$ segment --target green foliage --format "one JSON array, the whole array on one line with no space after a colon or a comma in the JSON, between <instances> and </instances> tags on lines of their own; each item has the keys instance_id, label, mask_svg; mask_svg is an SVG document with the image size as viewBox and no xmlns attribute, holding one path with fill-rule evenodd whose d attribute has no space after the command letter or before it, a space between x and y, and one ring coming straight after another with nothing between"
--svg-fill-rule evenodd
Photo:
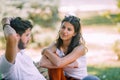
<instances>
[{"instance_id":1,"label":"green foliage","mask_svg":"<svg viewBox=\"0 0 120 80\"><path fill-rule=\"evenodd\" d=\"M47 79L45 80L50 80L49 77L48 73L48 69L47 68L43 68L39 66L39 62L35 63L34 63L37 68L42 75Z\"/></svg>"},{"instance_id":2,"label":"green foliage","mask_svg":"<svg viewBox=\"0 0 120 80\"><path fill-rule=\"evenodd\" d=\"M115 43L113 45L113 49L117 56L118 56L118 60L120 60L120 40L119 40L115 41Z\"/></svg>"},{"instance_id":3,"label":"green foliage","mask_svg":"<svg viewBox=\"0 0 120 80\"><path fill-rule=\"evenodd\" d=\"M10 1L9 3L10 7L15 7L17 9L23 9L25 4L26 2L27 4L27 1L23 1L18 0L14 1Z\"/></svg>"},{"instance_id":4,"label":"green foliage","mask_svg":"<svg viewBox=\"0 0 120 80\"><path fill-rule=\"evenodd\" d=\"M4 35L2 34L2 30L0 33L0 49L4 49L6 45L5 46L6 41Z\"/></svg>"},{"instance_id":5,"label":"green foliage","mask_svg":"<svg viewBox=\"0 0 120 80\"><path fill-rule=\"evenodd\" d=\"M82 24L85 25L105 25L103 24L109 25L114 24L112 20L104 16L96 15L97 16L93 16L85 19L82 19Z\"/></svg>"},{"instance_id":6,"label":"green foliage","mask_svg":"<svg viewBox=\"0 0 120 80\"><path fill-rule=\"evenodd\" d=\"M28 18L32 20L34 24L37 24L42 26L43 27L54 27L54 26L59 19L58 14L58 2L57 4L51 4L51 0L49 1L47 0L42 3L43 4L37 3L36 4L34 3L30 6L35 9L34 10L33 12L29 12L29 14ZM54 3L55 1L56 0L52 0L53 2Z\"/></svg>"},{"instance_id":7,"label":"green foliage","mask_svg":"<svg viewBox=\"0 0 120 80\"><path fill-rule=\"evenodd\" d=\"M0 72L0 80L2 79L1 74Z\"/></svg>"},{"instance_id":8,"label":"green foliage","mask_svg":"<svg viewBox=\"0 0 120 80\"><path fill-rule=\"evenodd\" d=\"M5 46L5 40L2 38L0 38L0 49L5 49L6 44Z\"/></svg>"},{"instance_id":9,"label":"green foliage","mask_svg":"<svg viewBox=\"0 0 120 80\"><path fill-rule=\"evenodd\" d=\"M117 0L117 5L119 9L120 7L120 0Z\"/></svg>"},{"instance_id":10,"label":"green foliage","mask_svg":"<svg viewBox=\"0 0 120 80\"><path fill-rule=\"evenodd\" d=\"M12 16L10 17L15 16L13 17L19 16L23 18L27 18L32 20L34 25L38 24L41 29L41 25L43 27L47 27L54 28L54 25L55 27L58 20L59 20L58 11L59 4L59 0L30 0L32 1L24 0L12 0L14 1L9 0L11 1L7 0L8 1L1 0L0 11L1 9L0 17L1 19L6 16L10 16L8 17ZM32 37L32 40L30 44L35 47L40 47L46 45L47 45L53 40L50 38L51 40L48 41L48 37L46 42L46 38L45 41L39 41L39 42L35 40ZM5 47L5 41L3 37L3 35L2 37L0 32L0 49L4 49ZM39 33L40 31L38 28L37 32L32 33L35 35L36 35L38 31ZM41 38L40 36L39 38ZM35 26L34 27L35 29Z\"/></svg>"},{"instance_id":11,"label":"green foliage","mask_svg":"<svg viewBox=\"0 0 120 80\"><path fill-rule=\"evenodd\" d=\"M14 3L16 4L11 4L17 8L22 9L24 7L24 3L22 2L18 4Z\"/></svg>"},{"instance_id":12,"label":"green foliage","mask_svg":"<svg viewBox=\"0 0 120 80\"><path fill-rule=\"evenodd\" d=\"M117 29L120 34L120 23L117 23Z\"/></svg>"},{"instance_id":13,"label":"green foliage","mask_svg":"<svg viewBox=\"0 0 120 80\"><path fill-rule=\"evenodd\" d=\"M120 13L116 14L111 14L110 16L112 20L116 23L119 23L120 21Z\"/></svg>"}]
</instances>

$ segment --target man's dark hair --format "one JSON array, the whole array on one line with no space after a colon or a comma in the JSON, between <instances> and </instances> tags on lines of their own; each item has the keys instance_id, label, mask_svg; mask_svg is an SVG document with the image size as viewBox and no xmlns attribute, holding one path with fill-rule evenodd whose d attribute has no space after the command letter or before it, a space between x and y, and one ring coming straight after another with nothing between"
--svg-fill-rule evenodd
<instances>
[{"instance_id":1,"label":"man's dark hair","mask_svg":"<svg viewBox=\"0 0 120 80\"><path fill-rule=\"evenodd\" d=\"M20 17L17 17L13 19L10 21L10 26L15 29L16 33L17 33L21 36L28 28L32 29L33 26L32 25L30 21L21 19Z\"/></svg>"}]
</instances>

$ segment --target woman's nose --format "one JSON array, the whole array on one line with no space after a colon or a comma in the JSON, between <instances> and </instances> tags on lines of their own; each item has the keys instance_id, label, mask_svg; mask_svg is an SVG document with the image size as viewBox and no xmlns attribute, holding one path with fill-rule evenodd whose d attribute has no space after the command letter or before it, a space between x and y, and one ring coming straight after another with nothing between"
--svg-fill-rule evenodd
<instances>
[{"instance_id":1,"label":"woman's nose","mask_svg":"<svg viewBox=\"0 0 120 80\"><path fill-rule=\"evenodd\" d=\"M65 30L62 32L66 33L67 31L67 29L63 29Z\"/></svg>"}]
</instances>

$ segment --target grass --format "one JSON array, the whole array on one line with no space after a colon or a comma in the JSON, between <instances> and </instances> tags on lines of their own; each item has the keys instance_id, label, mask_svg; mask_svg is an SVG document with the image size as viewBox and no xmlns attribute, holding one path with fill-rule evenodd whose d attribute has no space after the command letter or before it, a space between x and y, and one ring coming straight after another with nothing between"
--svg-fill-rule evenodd
<instances>
[{"instance_id":1,"label":"grass","mask_svg":"<svg viewBox=\"0 0 120 80\"><path fill-rule=\"evenodd\" d=\"M88 73L94 75L98 76L101 80L120 80L120 75L119 77L120 73L120 65L118 65L120 62L114 62L114 64L101 64L97 65L99 64L95 65L88 65Z\"/></svg>"},{"instance_id":2,"label":"grass","mask_svg":"<svg viewBox=\"0 0 120 80\"><path fill-rule=\"evenodd\" d=\"M110 19L109 19L106 17L98 15L97 15L95 16L94 16L82 19L82 24L85 25L114 25L115 23Z\"/></svg>"},{"instance_id":3,"label":"grass","mask_svg":"<svg viewBox=\"0 0 120 80\"><path fill-rule=\"evenodd\" d=\"M93 75L94 75L100 78L100 80L120 80L120 75L119 77L120 73L120 63L119 65L120 61L108 61L103 63L97 64L88 64L88 74ZM44 75L47 80L49 80L47 72L47 69L38 67L39 71Z\"/></svg>"},{"instance_id":4,"label":"grass","mask_svg":"<svg viewBox=\"0 0 120 80\"><path fill-rule=\"evenodd\" d=\"M88 65L88 73L94 75L98 76L101 80L120 80L120 75L119 77L120 73L120 66L117 64L120 62L115 62L112 66L104 64L94 65ZM45 76L47 75L46 70L46 69L41 68L40 72L47 78L49 77ZM1 74L0 76L0 80L1 80ZM114 64L115 64L115 65L114 66ZM47 79L47 80L48 80L49 79Z\"/></svg>"},{"instance_id":5,"label":"grass","mask_svg":"<svg viewBox=\"0 0 120 80\"><path fill-rule=\"evenodd\" d=\"M1 72L0 75L0 80L2 79L1 76Z\"/></svg>"}]
</instances>

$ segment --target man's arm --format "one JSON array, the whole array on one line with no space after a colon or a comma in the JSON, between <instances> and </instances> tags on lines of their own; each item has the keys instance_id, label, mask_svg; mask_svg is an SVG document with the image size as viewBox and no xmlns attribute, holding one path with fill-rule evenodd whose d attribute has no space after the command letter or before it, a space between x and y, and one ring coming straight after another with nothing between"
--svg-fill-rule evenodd
<instances>
[{"instance_id":1,"label":"man's arm","mask_svg":"<svg viewBox=\"0 0 120 80\"><path fill-rule=\"evenodd\" d=\"M18 48L18 38L16 32L10 25L10 19L9 18L5 18L2 20L3 30L5 35L6 41L6 45L5 56L7 60L11 63L14 63L16 56Z\"/></svg>"}]
</instances>

